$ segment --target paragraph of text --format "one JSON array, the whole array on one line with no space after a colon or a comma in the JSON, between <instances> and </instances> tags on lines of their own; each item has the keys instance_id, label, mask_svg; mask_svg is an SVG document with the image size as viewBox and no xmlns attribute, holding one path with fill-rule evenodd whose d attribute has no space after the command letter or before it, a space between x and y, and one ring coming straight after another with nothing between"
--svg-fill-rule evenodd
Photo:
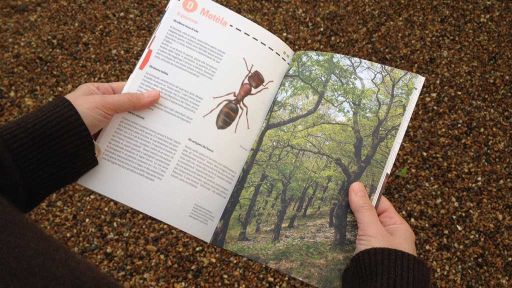
<instances>
[{"instance_id":1,"label":"paragraph of text","mask_svg":"<svg viewBox=\"0 0 512 288\"><path fill-rule=\"evenodd\" d=\"M213 222L214 220L214 216L213 212L195 203L189 215L189 217L205 225L209 225L209 222Z\"/></svg>"},{"instance_id":2,"label":"paragraph of text","mask_svg":"<svg viewBox=\"0 0 512 288\"><path fill-rule=\"evenodd\" d=\"M192 116L196 113L203 98L196 94L188 90L184 89L153 74L148 71L144 76L139 86L138 91L141 92L157 89L161 92L161 100L152 108L160 110L187 123L191 122L193 118ZM184 109L180 111L176 109L176 107Z\"/></svg>"},{"instance_id":3,"label":"paragraph of text","mask_svg":"<svg viewBox=\"0 0 512 288\"><path fill-rule=\"evenodd\" d=\"M159 49L156 54L156 58L166 63L179 69L196 77L203 77L212 80L215 76L218 69L217 66L222 60L226 52L220 50L197 38L173 27L171 27L167 33Z\"/></svg>"},{"instance_id":4,"label":"paragraph of text","mask_svg":"<svg viewBox=\"0 0 512 288\"><path fill-rule=\"evenodd\" d=\"M109 141L103 154L102 159L106 161L147 179L151 181L162 180L170 165L176 153L180 143L175 140L126 118L123 118Z\"/></svg>"},{"instance_id":5,"label":"paragraph of text","mask_svg":"<svg viewBox=\"0 0 512 288\"><path fill-rule=\"evenodd\" d=\"M192 187L197 188L211 192L225 199L227 198L230 192L228 187L231 187L236 179L236 173L231 169L215 160L186 145L172 172L171 177L175 178L187 184Z\"/></svg>"}]
</instances>

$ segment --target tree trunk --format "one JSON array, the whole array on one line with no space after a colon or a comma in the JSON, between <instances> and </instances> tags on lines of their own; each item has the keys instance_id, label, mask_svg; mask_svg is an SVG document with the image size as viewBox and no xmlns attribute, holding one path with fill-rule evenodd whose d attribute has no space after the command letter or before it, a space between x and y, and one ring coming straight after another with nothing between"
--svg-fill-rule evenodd
<instances>
[{"instance_id":1,"label":"tree trunk","mask_svg":"<svg viewBox=\"0 0 512 288\"><path fill-rule=\"evenodd\" d=\"M261 231L261 224L262 222L261 215L259 215L256 220L256 223L255 234L259 234Z\"/></svg>"},{"instance_id":2,"label":"tree trunk","mask_svg":"<svg viewBox=\"0 0 512 288\"><path fill-rule=\"evenodd\" d=\"M272 195L273 191L275 187L275 183L272 179L270 182L270 186L267 191L266 196L267 197L273 196Z\"/></svg>"},{"instance_id":3,"label":"tree trunk","mask_svg":"<svg viewBox=\"0 0 512 288\"><path fill-rule=\"evenodd\" d=\"M280 193L276 193L276 194L273 200L271 207L272 210L274 210L278 202L279 194Z\"/></svg>"},{"instance_id":4,"label":"tree trunk","mask_svg":"<svg viewBox=\"0 0 512 288\"><path fill-rule=\"evenodd\" d=\"M265 172L263 172L260 177L259 181L255 187L254 191L252 196L248 207L244 217L242 221L241 222L241 229L239 233L238 240L239 241L249 241L249 238L247 236L247 229L251 222L254 209L256 206L257 200L259 196L261 189L261 188L268 176Z\"/></svg>"},{"instance_id":5,"label":"tree trunk","mask_svg":"<svg viewBox=\"0 0 512 288\"><path fill-rule=\"evenodd\" d=\"M340 195L339 200L334 211L334 230L335 230L333 247L343 247L346 243L347 219L349 208L348 195L348 191L351 183L344 181L340 187Z\"/></svg>"},{"instance_id":6,"label":"tree trunk","mask_svg":"<svg viewBox=\"0 0 512 288\"><path fill-rule=\"evenodd\" d=\"M377 187L375 183L374 182L373 180L370 186L369 195L370 199L373 198L374 194L376 193Z\"/></svg>"},{"instance_id":7,"label":"tree trunk","mask_svg":"<svg viewBox=\"0 0 512 288\"><path fill-rule=\"evenodd\" d=\"M307 191L309 190L310 184L311 183L307 183L304 187L301 194L299 199L298 199L296 207L293 211L294 211L294 213L290 219L287 227L290 228L291 228L295 227L295 222L297 217L302 210L304 206L305 199L307 195Z\"/></svg>"},{"instance_id":8,"label":"tree trunk","mask_svg":"<svg viewBox=\"0 0 512 288\"><path fill-rule=\"evenodd\" d=\"M278 212L276 222L274 227L273 230L272 242L274 243L279 241L280 239L280 235L285 216L288 208L291 203L291 200L287 200L286 193L287 193L288 185L286 185L283 189L281 193L280 202L281 206Z\"/></svg>"},{"instance_id":9,"label":"tree trunk","mask_svg":"<svg viewBox=\"0 0 512 288\"><path fill-rule=\"evenodd\" d=\"M268 130L263 129L254 148L254 149L244 167L231 195L213 235L211 241L211 243L220 247L224 246L226 236L230 221L233 214L239 202L240 197L247 181L250 173L254 165L257 156L261 148L263 141Z\"/></svg>"},{"instance_id":10,"label":"tree trunk","mask_svg":"<svg viewBox=\"0 0 512 288\"><path fill-rule=\"evenodd\" d=\"M290 219L287 227L290 228L294 228L295 226L295 222L298 215L297 211L296 213L295 211L294 213L291 217Z\"/></svg>"},{"instance_id":11,"label":"tree trunk","mask_svg":"<svg viewBox=\"0 0 512 288\"><path fill-rule=\"evenodd\" d=\"M318 182L316 182L315 185L312 195L309 196L308 201L307 201L305 206L303 212L302 216L305 217L307 216L307 212L310 206L311 206L314 199L316 195L318 188Z\"/></svg>"},{"instance_id":12,"label":"tree trunk","mask_svg":"<svg viewBox=\"0 0 512 288\"><path fill-rule=\"evenodd\" d=\"M267 191L263 206L263 211L267 211L269 201L269 197L272 195L275 185L276 184L272 181L268 190Z\"/></svg>"},{"instance_id":13,"label":"tree trunk","mask_svg":"<svg viewBox=\"0 0 512 288\"><path fill-rule=\"evenodd\" d=\"M279 241L280 239L280 235L282 227L286 213L287 207L286 203L279 211L276 223L273 230L272 242L274 243Z\"/></svg>"},{"instance_id":14,"label":"tree trunk","mask_svg":"<svg viewBox=\"0 0 512 288\"><path fill-rule=\"evenodd\" d=\"M328 177L328 180L323 189L322 194L322 195L318 204L317 208L315 212L315 214L317 214L324 203L326 194L327 191L330 183L332 179L332 177ZM332 227L331 225L330 227Z\"/></svg>"},{"instance_id":15,"label":"tree trunk","mask_svg":"<svg viewBox=\"0 0 512 288\"><path fill-rule=\"evenodd\" d=\"M334 214L337 204L337 202L335 202L331 207L329 213L329 227L334 227Z\"/></svg>"}]
</instances>

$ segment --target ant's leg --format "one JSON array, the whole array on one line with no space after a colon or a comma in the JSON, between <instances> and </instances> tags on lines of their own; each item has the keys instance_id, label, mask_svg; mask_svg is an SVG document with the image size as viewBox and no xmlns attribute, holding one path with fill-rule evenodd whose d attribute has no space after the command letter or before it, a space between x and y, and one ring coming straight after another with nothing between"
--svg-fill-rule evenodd
<instances>
[{"instance_id":1,"label":"ant's leg","mask_svg":"<svg viewBox=\"0 0 512 288\"><path fill-rule=\"evenodd\" d=\"M236 98L236 94L235 92L231 92L229 93L228 93L222 96L214 97L212 98L215 99L222 98L227 96L234 95L232 96Z\"/></svg>"},{"instance_id":2,"label":"ant's leg","mask_svg":"<svg viewBox=\"0 0 512 288\"><path fill-rule=\"evenodd\" d=\"M250 94L251 96L254 95L258 94L267 89L270 89L266 86L273 82L275 81L270 81L263 85L263 87L265 87L260 90L254 93Z\"/></svg>"},{"instance_id":3,"label":"ant's leg","mask_svg":"<svg viewBox=\"0 0 512 288\"><path fill-rule=\"evenodd\" d=\"M249 96L257 95L258 94L265 90L269 89L270 88L266 87L264 88L263 88L260 90L254 93L251 93Z\"/></svg>"},{"instance_id":4,"label":"ant's leg","mask_svg":"<svg viewBox=\"0 0 512 288\"><path fill-rule=\"evenodd\" d=\"M229 102L233 100L223 100L223 101L219 103L216 107L209 112L203 116L203 118L207 116L217 109L219 107L225 102Z\"/></svg>"},{"instance_id":5,"label":"ant's leg","mask_svg":"<svg viewBox=\"0 0 512 288\"><path fill-rule=\"evenodd\" d=\"M238 106L240 107L241 111L239 116L237 122L235 129L235 134L237 131L237 130L239 123L244 111L244 108L239 104Z\"/></svg>"},{"instance_id":6,"label":"ant's leg","mask_svg":"<svg viewBox=\"0 0 512 288\"><path fill-rule=\"evenodd\" d=\"M260 90L254 93L250 94L250 96L252 96L258 94L267 89L270 89L267 87L266 86L273 82L275 81L270 81L268 82L264 85L262 86L265 87Z\"/></svg>"},{"instance_id":7,"label":"ant's leg","mask_svg":"<svg viewBox=\"0 0 512 288\"><path fill-rule=\"evenodd\" d=\"M248 116L249 110L248 106L242 101L241 103L246 110L246 117L247 125L247 129L250 129Z\"/></svg>"},{"instance_id":8,"label":"ant's leg","mask_svg":"<svg viewBox=\"0 0 512 288\"><path fill-rule=\"evenodd\" d=\"M275 82L274 81L271 81L267 82L267 83L262 86L265 87L271 83Z\"/></svg>"}]
</instances>

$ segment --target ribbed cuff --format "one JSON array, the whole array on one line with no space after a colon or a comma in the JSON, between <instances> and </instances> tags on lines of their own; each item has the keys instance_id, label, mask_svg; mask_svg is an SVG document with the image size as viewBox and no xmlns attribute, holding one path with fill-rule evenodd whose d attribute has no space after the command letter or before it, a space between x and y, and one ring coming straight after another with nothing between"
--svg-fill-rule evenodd
<instances>
[{"instance_id":1,"label":"ribbed cuff","mask_svg":"<svg viewBox=\"0 0 512 288\"><path fill-rule=\"evenodd\" d=\"M399 288L404 287L431 287L431 282L430 278L431 274L430 268L424 262L414 255L393 249L385 248L372 248L360 252L353 257L350 263L343 273L343 287L395 287Z\"/></svg>"},{"instance_id":2,"label":"ribbed cuff","mask_svg":"<svg viewBox=\"0 0 512 288\"><path fill-rule=\"evenodd\" d=\"M64 97L60 97L37 110L13 122L9 123L0 129L0 136L15 168L19 177L24 195L15 195L14 199L10 199L20 210L29 211L39 204L43 199L56 190L66 185L74 182L83 174L97 165L94 143L85 124L75 107Z\"/></svg>"}]
</instances>

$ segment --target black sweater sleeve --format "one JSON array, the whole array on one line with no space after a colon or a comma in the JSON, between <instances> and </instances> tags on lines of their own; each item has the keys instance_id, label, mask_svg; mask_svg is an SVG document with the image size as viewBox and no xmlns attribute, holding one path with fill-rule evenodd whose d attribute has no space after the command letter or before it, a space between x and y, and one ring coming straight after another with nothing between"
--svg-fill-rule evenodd
<instances>
[{"instance_id":1,"label":"black sweater sleeve","mask_svg":"<svg viewBox=\"0 0 512 288\"><path fill-rule=\"evenodd\" d=\"M46 234L10 204L25 212L31 210L53 191L67 184L74 182L77 178L97 164L94 149L94 144L84 123L73 105L66 98L59 98L42 108L0 128L0 256L0 286L4 287L118 287L117 283L107 275L102 273L94 266L70 251L63 245Z\"/></svg>"},{"instance_id":2,"label":"black sweater sleeve","mask_svg":"<svg viewBox=\"0 0 512 288\"><path fill-rule=\"evenodd\" d=\"M361 287L369 288L378 287L384 288L388 287L405 288L413 287L416 288L431 287L431 272L429 267L424 262L414 255L393 249L385 248L372 248L360 252L353 257L347 267L343 272L342 281L344 288Z\"/></svg>"},{"instance_id":3,"label":"black sweater sleeve","mask_svg":"<svg viewBox=\"0 0 512 288\"><path fill-rule=\"evenodd\" d=\"M0 198L0 287L110 287L119 287L115 280L108 275L99 271L97 267L82 259L62 244L52 238L1 197Z\"/></svg>"},{"instance_id":4,"label":"black sweater sleeve","mask_svg":"<svg viewBox=\"0 0 512 288\"><path fill-rule=\"evenodd\" d=\"M0 182L0 194L23 212L30 211L54 191L66 185L74 182L83 174L98 164L95 155L94 144L88 130L74 106L66 98L61 97L33 112L0 128L0 172L2 176Z\"/></svg>"}]
</instances>

